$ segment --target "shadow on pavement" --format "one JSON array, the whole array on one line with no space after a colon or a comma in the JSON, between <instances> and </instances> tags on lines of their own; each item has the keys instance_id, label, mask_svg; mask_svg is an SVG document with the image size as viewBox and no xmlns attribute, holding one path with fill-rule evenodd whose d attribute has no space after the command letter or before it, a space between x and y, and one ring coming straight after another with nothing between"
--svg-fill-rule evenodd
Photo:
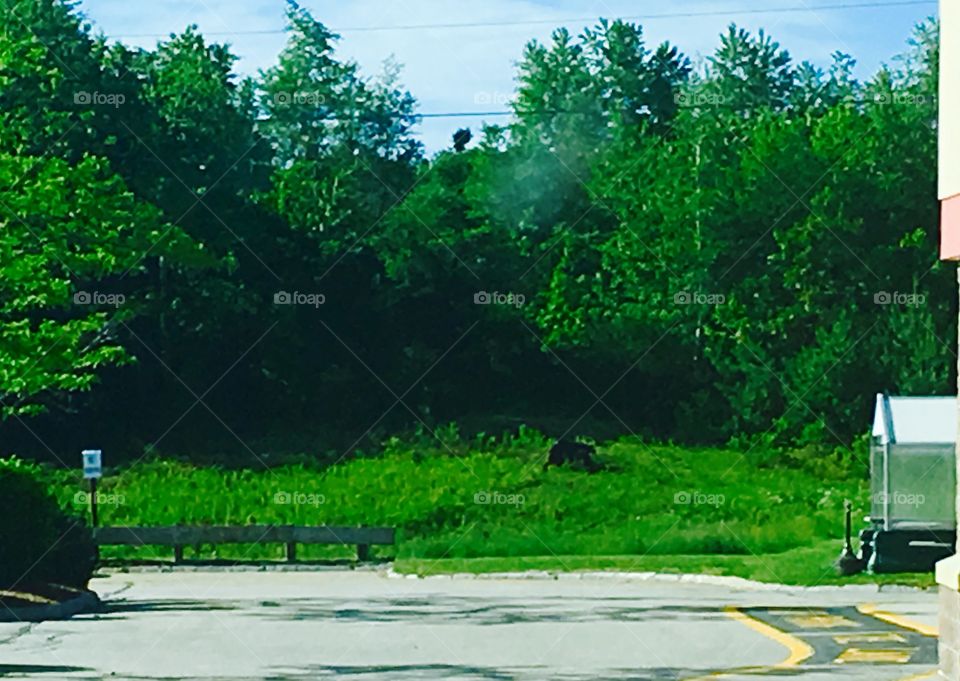
<instances>
[{"instance_id":1,"label":"shadow on pavement","mask_svg":"<svg viewBox=\"0 0 960 681\"><path fill-rule=\"evenodd\" d=\"M672 668L620 669L609 669L605 675L599 675L595 672L571 673L566 674L546 667L502 668L457 665L432 664L428 665L318 666L301 669L294 673L273 673L265 677L265 681L300 681L308 679L342 678L363 681L378 681L415 679L436 680L458 679L464 681L517 681L529 679L548 679L556 681L675 681L692 678L705 672Z\"/></svg>"},{"instance_id":2,"label":"shadow on pavement","mask_svg":"<svg viewBox=\"0 0 960 681\"><path fill-rule=\"evenodd\" d=\"M605 604L585 609L577 600L548 597L531 600L527 598L505 599L493 604L486 598L435 596L420 598L355 599L351 598L305 598L253 601L172 599L168 600L108 600L99 614L100 619L117 619L128 613L167 612L240 611L242 615L281 621L342 621L378 623L413 621L423 624L455 624L467 622L483 626L534 623L578 623L603 621L636 622L655 620L684 621L723 620L727 617L714 606L644 606L635 599L608 598L600 600Z\"/></svg>"},{"instance_id":3,"label":"shadow on pavement","mask_svg":"<svg viewBox=\"0 0 960 681\"><path fill-rule=\"evenodd\" d=\"M15 675L21 676L27 674L63 674L90 671L86 668L79 667L52 665L30 665L0 664L0 677Z\"/></svg>"},{"instance_id":4,"label":"shadow on pavement","mask_svg":"<svg viewBox=\"0 0 960 681\"><path fill-rule=\"evenodd\" d=\"M122 600L106 601L99 614L101 619L114 615L128 613L151 612L192 612L215 611L226 611L239 609L240 605L229 601L173 599L169 600Z\"/></svg>"},{"instance_id":5,"label":"shadow on pavement","mask_svg":"<svg viewBox=\"0 0 960 681\"><path fill-rule=\"evenodd\" d=\"M484 626L533 623L579 623L604 621L635 622L657 620L702 622L706 619L726 620L726 615L715 607L689 606L645 607L635 600L628 603L603 605L587 608L572 599L534 599L520 598L491 604L489 599L462 597L426 597L422 599L370 599L361 601L332 599L288 599L274 611L248 611L255 616L291 621L308 620L348 620L358 622L390 622L415 621L423 624L468 623Z\"/></svg>"}]
</instances>

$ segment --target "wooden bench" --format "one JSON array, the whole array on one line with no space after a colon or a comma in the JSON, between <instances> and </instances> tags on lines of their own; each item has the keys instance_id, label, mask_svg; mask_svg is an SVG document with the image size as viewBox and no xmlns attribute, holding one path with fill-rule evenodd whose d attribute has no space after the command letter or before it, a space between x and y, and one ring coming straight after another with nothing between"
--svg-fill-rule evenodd
<instances>
[{"instance_id":1,"label":"wooden bench","mask_svg":"<svg viewBox=\"0 0 960 681\"><path fill-rule=\"evenodd\" d=\"M291 526L287 525L250 525L242 526L98 527L93 529L95 543L99 546L112 545L144 546L152 545L173 547L175 563L183 561L183 547L202 544L255 544L278 543L286 544L286 557L288 561L296 561L296 544L356 545L358 561L369 560L371 545L393 545L395 541L395 528L372 527Z\"/></svg>"}]
</instances>

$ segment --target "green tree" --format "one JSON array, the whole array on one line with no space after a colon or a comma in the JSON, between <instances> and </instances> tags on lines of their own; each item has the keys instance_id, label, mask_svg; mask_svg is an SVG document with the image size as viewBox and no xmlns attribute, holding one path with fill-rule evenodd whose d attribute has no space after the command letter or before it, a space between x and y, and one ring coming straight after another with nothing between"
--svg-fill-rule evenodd
<instances>
[{"instance_id":1,"label":"green tree","mask_svg":"<svg viewBox=\"0 0 960 681\"><path fill-rule=\"evenodd\" d=\"M4 416L34 413L50 404L63 404L65 395L91 389L102 367L129 361L130 357L119 342L118 325L147 301L139 301L119 280L124 274L143 271L142 257L160 238L165 228L156 210L136 200L102 159L86 158L74 167L59 159L18 158L0 155L0 262L3 268L0 284L0 382ZM173 229L160 253L189 259L194 247L182 232Z\"/></svg>"}]
</instances>

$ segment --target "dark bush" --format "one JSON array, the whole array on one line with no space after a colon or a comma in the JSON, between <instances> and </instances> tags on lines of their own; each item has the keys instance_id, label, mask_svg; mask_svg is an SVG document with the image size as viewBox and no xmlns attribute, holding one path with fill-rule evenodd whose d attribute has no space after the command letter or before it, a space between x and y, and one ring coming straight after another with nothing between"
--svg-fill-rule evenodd
<instances>
[{"instance_id":1,"label":"dark bush","mask_svg":"<svg viewBox=\"0 0 960 681\"><path fill-rule=\"evenodd\" d=\"M48 488L41 469L15 458L0 461L0 587L10 588L36 582L48 582L76 587L85 587L92 573L96 558L96 552L90 531L81 519L64 514Z\"/></svg>"},{"instance_id":2,"label":"dark bush","mask_svg":"<svg viewBox=\"0 0 960 681\"><path fill-rule=\"evenodd\" d=\"M50 551L38 564L33 575L34 579L77 588L85 588L96 565L97 553L91 530L82 517L62 514L57 529L57 542Z\"/></svg>"}]
</instances>

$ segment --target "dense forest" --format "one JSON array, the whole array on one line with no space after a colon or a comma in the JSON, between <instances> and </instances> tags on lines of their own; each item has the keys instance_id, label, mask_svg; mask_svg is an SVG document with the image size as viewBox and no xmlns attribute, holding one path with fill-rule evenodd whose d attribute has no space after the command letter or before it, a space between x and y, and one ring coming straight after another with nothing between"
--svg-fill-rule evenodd
<instances>
[{"instance_id":1,"label":"dense forest","mask_svg":"<svg viewBox=\"0 0 960 681\"><path fill-rule=\"evenodd\" d=\"M462 430L498 432L526 423L557 436L628 434L680 442L850 443L865 430L873 393L951 393L955 384L956 293L953 269L937 260L936 139L937 38L935 22L918 27L904 53L865 82L854 77L854 57L837 53L828 69L797 62L771 37L730 26L711 57L697 64L670 45L650 46L638 24L603 21L577 35L558 29L547 44L529 43L518 66L511 118L504 125L457 131L446 150L428 155L417 140L418 105L393 64L374 77L336 55L337 36L294 2L288 7L288 42L273 67L251 77L237 75L232 51L189 28L145 51L96 35L73 4L60 0L4 0L0 45L0 388L3 450L45 459L68 458L90 443L131 458L149 450L172 454L348 451L371 446L390 434L457 423Z\"/></svg>"}]
</instances>

